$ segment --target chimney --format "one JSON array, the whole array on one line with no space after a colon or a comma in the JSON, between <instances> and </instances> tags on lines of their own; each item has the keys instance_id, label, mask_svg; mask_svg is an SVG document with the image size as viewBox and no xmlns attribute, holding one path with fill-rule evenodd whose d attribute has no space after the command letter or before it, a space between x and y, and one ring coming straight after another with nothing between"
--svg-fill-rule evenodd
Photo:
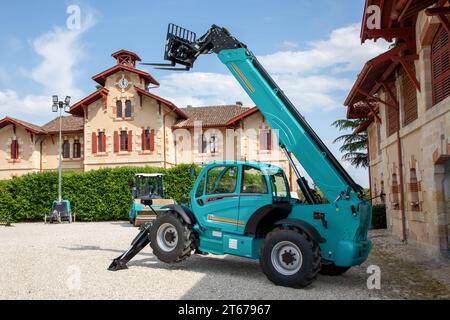
<instances>
[{"instance_id":1,"label":"chimney","mask_svg":"<svg viewBox=\"0 0 450 320\"><path fill-rule=\"evenodd\" d=\"M237 101L235 104L238 106L243 107L243 103L241 101Z\"/></svg>"}]
</instances>

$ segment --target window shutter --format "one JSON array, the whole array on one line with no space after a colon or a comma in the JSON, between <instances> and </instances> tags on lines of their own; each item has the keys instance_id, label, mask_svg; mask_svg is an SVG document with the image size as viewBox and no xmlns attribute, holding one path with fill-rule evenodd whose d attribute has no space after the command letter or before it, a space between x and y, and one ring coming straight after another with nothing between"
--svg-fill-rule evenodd
<instances>
[{"instance_id":1,"label":"window shutter","mask_svg":"<svg viewBox=\"0 0 450 320\"><path fill-rule=\"evenodd\" d=\"M272 150L272 130L269 129L267 133L267 148L268 150Z\"/></svg>"},{"instance_id":2,"label":"window shutter","mask_svg":"<svg viewBox=\"0 0 450 320\"><path fill-rule=\"evenodd\" d=\"M104 131L101 137L102 137L102 148L104 148L100 151L105 152L106 152L106 134Z\"/></svg>"},{"instance_id":3,"label":"window shutter","mask_svg":"<svg viewBox=\"0 0 450 320\"><path fill-rule=\"evenodd\" d=\"M144 151L146 150L146 146L145 144L146 138L145 140L146 134L146 130L144 129L142 129L141 138L141 150Z\"/></svg>"},{"instance_id":4,"label":"window shutter","mask_svg":"<svg viewBox=\"0 0 450 320\"><path fill-rule=\"evenodd\" d=\"M438 31L433 41L431 51L432 75L433 99L433 105L437 104L442 101L447 97L450 96L450 52L449 35L444 27L441 26Z\"/></svg>"},{"instance_id":5,"label":"window shutter","mask_svg":"<svg viewBox=\"0 0 450 320\"><path fill-rule=\"evenodd\" d=\"M114 131L114 152L117 153L119 152L119 135L118 131Z\"/></svg>"},{"instance_id":6,"label":"window shutter","mask_svg":"<svg viewBox=\"0 0 450 320\"><path fill-rule=\"evenodd\" d=\"M403 109L404 115L403 124L406 125L412 122L417 119L418 115L417 110L417 95L416 88L414 84L406 73L402 67L402 94L404 99L403 104ZM411 63L410 66L413 71L414 69L414 63Z\"/></svg>"},{"instance_id":7,"label":"window shutter","mask_svg":"<svg viewBox=\"0 0 450 320\"><path fill-rule=\"evenodd\" d=\"M97 153L97 136L95 132L92 132L92 153L95 154Z\"/></svg>"},{"instance_id":8,"label":"window shutter","mask_svg":"<svg viewBox=\"0 0 450 320\"><path fill-rule=\"evenodd\" d=\"M155 133L154 129L151 129L150 134L150 151L154 151L155 149Z\"/></svg>"},{"instance_id":9,"label":"window shutter","mask_svg":"<svg viewBox=\"0 0 450 320\"><path fill-rule=\"evenodd\" d=\"M128 151L131 152L132 150L132 131L129 131L128 134Z\"/></svg>"},{"instance_id":10,"label":"window shutter","mask_svg":"<svg viewBox=\"0 0 450 320\"><path fill-rule=\"evenodd\" d=\"M10 155L11 159L18 159L18 145L17 140L12 140L10 147L11 149Z\"/></svg>"},{"instance_id":11,"label":"window shutter","mask_svg":"<svg viewBox=\"0 0 450 320\"><path fill-rule=\"evenodd\" d=\"M387 105L386 107L387 111L386 113L387 119L387 135L390 136L398 131L399 125L399 117L398 110L397 110L391 106ZM397 92L394 79L390 79L392 80L387 83L387 85L395 97L396 97L396 92ZM389 96L391 95L387 95L387 102L390 104L394 104L395 106L396 102Z\"/></svg>"}]
</instances>

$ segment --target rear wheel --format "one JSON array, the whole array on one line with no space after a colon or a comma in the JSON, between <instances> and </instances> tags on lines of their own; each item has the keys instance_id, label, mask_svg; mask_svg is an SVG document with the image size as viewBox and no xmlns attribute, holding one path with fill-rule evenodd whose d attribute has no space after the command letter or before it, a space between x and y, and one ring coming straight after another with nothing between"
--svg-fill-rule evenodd
<instances>
[{"instance_id":1,"label":"rear wheel","mask_svg":"<svg viewBox=\"0 0 450 320\"><path fill-rule=\"evenodd\" d=\"M193 249L193 242L194 236L192 228L179 217L176 213L170 212L166 212L158 215L150 231L150 245L156 257L160 260L167 263L175 263L183 261L190 256Z\"/></svg>"},{"instance_id":2,"label":"rear wheel","mask_svg":"<svg viewBox=\"0 0 450 320\"><path fill-rule=\"evenodd\" d=\"M135 223L135 219L134 218L130 218L129 221L131 225L134 225Z\"/></svg>"},{"instance_id":3,"label":"rear wheel","mask_svg":"<svg viewBox=\"0 0 450 320\"><path fill-rule=\"evenodd\" d=\"M260 264L264 273L274 284L288 287L299 288L303 288L309 285L315 279L320 268L320 249L319 245L300 230L279 228L269 233L266 238L260 252Z\"/></svg>"},{"instance_id":4,"label":"rear wheel","mask_svg":"<svg viewBox=\"0 0 450 320\"><path fill-rule=\"evenodd\" d=\"M321 269L319 272L321 275L334 276L342 275L343 274L351 268L352 267L344 267L336 266L335 264L331 263L329 264L322 264Z\"/></svg>"}]
</instances>

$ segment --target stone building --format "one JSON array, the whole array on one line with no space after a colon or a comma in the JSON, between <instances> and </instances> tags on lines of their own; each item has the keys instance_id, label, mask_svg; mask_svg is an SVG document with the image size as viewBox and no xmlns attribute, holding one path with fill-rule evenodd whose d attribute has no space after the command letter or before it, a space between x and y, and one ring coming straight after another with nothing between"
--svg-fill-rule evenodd
<instances>
[{"instance_id":1,"label":"stone building","mask_svg":"<svg viewBox=\"0 0 450 320\"><path fill-rule=\"evenodd\" d=\"M345 102L348 119L365 119L355 133L367 130L369 139L369 163L371 191L373 198L383 192L387 196L375 199L375 203L385 202L388 210L388 226L399 238L416 244L432 255L448 254L450 249L450 67L450 22L447 16L450 12L448 1L436 1L366 0L361 35L362 41L384 39L392 43L389 50L367 62L358 76Z\"/></svg>"},{"instance_id":2,"label":"stone building","mask_svg":"<svg viewBox=\"0 0 450 320\"><path fill-rule=\"evenodd\" d=\"M141 59L134 53L123 49L111 55L117 61L113 67L92 77L97 84L97 90L72 106L70 110L71 115L63 118L63 170L84 171L108 167L137 166L169 167L182 163L202 163L214 160L242 160L270 162L282 166L289 176L291 172L288 161L277 148L276 135L272 133L258 109L245 107L240 102L233 105L220 106L179 108L173 103L153 93L151 89L159 86L159 82L148 73L136 68L136 63ZM58 166L59 117L41 127L18 119L7 117L0 121L0 179L6 179L28 173L55 170Z\"/></svg>"}]
</instances>

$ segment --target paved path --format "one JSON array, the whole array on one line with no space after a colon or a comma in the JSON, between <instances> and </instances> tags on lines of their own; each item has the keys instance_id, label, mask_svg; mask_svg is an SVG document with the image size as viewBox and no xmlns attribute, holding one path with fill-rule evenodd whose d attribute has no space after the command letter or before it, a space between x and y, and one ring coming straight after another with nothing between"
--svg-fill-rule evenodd
<instances>
[{"instance_id":1,"label":"paved path","mask_svg":"<svg viewBox=\"0 0 450 320\"><path fill-rule=\"evenodd\" d=\"M367 279L366 268L373 263L382 263L379 250L362 266L353 268L343 276L333 278L321 276L307 289L300 290L278 287L269 282L261 271L258 262L230 256L193 256L183 263L176 265L167 265L158 261L147 247L129 263L129 269L117 272L111 272L106 270L112 259L119 255L126 249L138 230L125 223L113 222L104 223L77 223L69 225L17 224L10 228L0 227L0 299L151 299L359 299L404 298L408 296L409 285L395 287L382 285L382 290L368 290L366 284ZM432 290L439 289L439 297L445 297L446 292L439 283Z\"/></svg>"}]
</instances>

